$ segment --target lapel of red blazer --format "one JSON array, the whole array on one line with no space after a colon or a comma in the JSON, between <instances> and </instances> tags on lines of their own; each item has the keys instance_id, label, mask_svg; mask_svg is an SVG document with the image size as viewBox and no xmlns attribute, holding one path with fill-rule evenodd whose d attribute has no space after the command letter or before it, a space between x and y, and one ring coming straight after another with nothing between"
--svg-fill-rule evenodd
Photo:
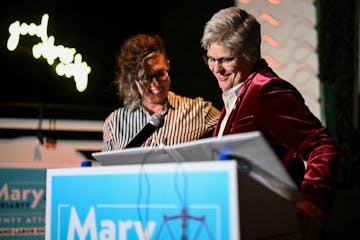
<instances>
[{"instance_id":1,"label":"lapel of red blazer","mask_svg":"<svg viewBox=\"0 0 360 240\"><path fill-rule=\"evenodd\" d=\"M263 66L268 64L262 59L258 61L254 67L254 70L244 82L243 86L241 87L235 104L228 119L227 123L224 130L223 135L226 135L232 133L231 131L234 121L237 116L239 111L240 111L240 106L242 102L242 100L244 96L248 90L251 84L251 83L257 74L259 70L259 67L261 70ZM225 107L223 107L222 110L221 114L219 118L218 123L215 129L213 136L217 136L220 128L221 122L225 116L226 112Z\"/></svg>"},{"instance_id":2,"label":"lapel of red blazer","mask_svg":"<svg viewBox=\"0 0 360 240\"><path fill-rule=\"evenodd\" d=\"M250 84L251 80L252 79L246 79L244 83L242 87L241 87L237 97L236 101L229 117L223 133L223 135L226 135L231 133L232 124L233 124L235 117L236 117L240 107L241 101L247 90ZM217 136L219 132L221 123L224 118L226 114L226 110L225 107L223 107L220 115L218 121L217 125L214 132L213 136Z\"/></svg>"}]
</instances>

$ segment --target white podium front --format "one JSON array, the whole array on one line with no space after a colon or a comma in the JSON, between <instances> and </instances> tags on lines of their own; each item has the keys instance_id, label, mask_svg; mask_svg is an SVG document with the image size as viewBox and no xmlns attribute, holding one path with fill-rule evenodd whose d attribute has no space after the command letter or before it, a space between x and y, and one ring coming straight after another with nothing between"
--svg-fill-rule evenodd
<instances>
[{"instance_id":1,"label":"white podium front","mask_svg":"<svg viewBox=\"0 0 360 240\"><path fill-rule=\"evenodd\" d=\"M92 154L97 160L107 166L84 168L62 169L47 169L46 232L46 239L182 239L214 239L218 240L249 239L301 239L295 202L300 197L295 186L280 163L259 133L255 132L241 135L230 135L221 139L209 138L171 147L153 148L139 148L110 152ZM236 160L218 161L219 153L230 152Z\"/></svg>"}]
</instances>

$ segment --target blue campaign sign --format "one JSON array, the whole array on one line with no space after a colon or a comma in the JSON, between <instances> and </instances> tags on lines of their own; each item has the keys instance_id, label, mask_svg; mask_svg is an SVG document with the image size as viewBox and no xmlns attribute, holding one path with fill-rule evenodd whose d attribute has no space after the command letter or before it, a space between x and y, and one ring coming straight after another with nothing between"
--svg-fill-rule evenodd
<instances>
[{"instance_id":1,"label":"blue campaign sign","mask_svg":"<svg viewBox=\"0 0 360 240\"><path fill-rule=\"evenodd\" d=\"M116 239L120 240L129 239L215 239L213 240L239 239L239 219L238 209L236 163L232 161L213 161L209 162L200 162L134 165L64 169L47 169L46 239L58 240L63 239L88 239L92 240L109 239Z\"/></svg>"},{"instance_id":2,"label":"blue campaign sign","mask_svg":"<svg viewBox=\"0 0 360 240\"><path fill-rule=\"evenodd\" d=\"M42 240L45 236L45 221L46 171L45 169L27 169L1 168L0 173L0 239L6 240L21 239Z\"/></svg>"}]
</instances>

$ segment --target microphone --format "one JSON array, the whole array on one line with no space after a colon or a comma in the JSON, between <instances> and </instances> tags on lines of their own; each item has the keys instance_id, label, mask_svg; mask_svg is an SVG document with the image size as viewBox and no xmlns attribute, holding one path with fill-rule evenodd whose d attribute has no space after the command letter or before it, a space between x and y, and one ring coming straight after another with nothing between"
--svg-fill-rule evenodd
<instances>
[{"instance_id":1,"label":"microphone","mask_svg":"<svg viewBox=\"0 0 360 240\"><path fill-rule=\"evenodd\" d=\"M161 114L155 114L151 116L147 124L133 137L125 147L126 148L136 147L140 147L157 129L163 126L164 122L164 116Z\"/></svg>"}]
</instances>

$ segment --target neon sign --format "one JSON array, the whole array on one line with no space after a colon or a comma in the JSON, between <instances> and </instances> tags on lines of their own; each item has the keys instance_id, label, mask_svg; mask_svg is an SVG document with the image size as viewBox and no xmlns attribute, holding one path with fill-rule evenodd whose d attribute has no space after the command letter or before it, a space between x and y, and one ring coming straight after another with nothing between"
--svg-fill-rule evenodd
<instances>
[{"instance_id":1,"label":"neon sign","mask_svg":"<svg viewBox=\"0 0 360 240\"><path fill-rule=\"evenodd\" d=\"M76 84L76 87L79 92L83 92L86 88L88 83L88 75L91 71L91 69L86 62L82 61L82 55L76 52L75 48L64 47L63 45L55 45L55 36L48 36L47 30L49 15L45 13L42 17L41 24L37 25L33 23L28 24L17 21L13 22L9 27L9 31L10 35L7 42L7 46L8 50L13 51L17 48L21 34L22 35L38 36L42 41L32 46L32 51L34 58L38 59L42 56L46 59L49 65L53 65L56 59L60 59L56 66L56 73L60 76L65 76L69 78L73 76Z\"/></svg>"}]
</instances>

